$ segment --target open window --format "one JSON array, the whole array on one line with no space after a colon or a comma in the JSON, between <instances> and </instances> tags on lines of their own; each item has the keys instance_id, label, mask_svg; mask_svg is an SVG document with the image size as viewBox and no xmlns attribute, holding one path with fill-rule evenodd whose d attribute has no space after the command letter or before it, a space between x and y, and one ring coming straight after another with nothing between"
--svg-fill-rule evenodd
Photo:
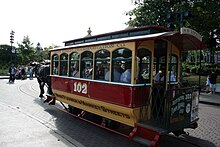
<instances>
[{"instance_id":1,"label":"open window","mask_svg":"<svg viewBox=\"0 0 220 147\"><path fill-rule=\"evenodd\" d=\"M113 52L112 67L111 80L114 82L131 83L131 79L132 63L132 51L128 49L124 48L120 48L114 51Z\"/></svg>"},{"instance_id":2,"label":"open window","mask_svg":"<svg viewBox=\"0 0 220 147\"><path fill-rule=\"evenodd\" d=\"M176 55L172 55L171 59L171 63L169 63L168 77L168 81L175 82L177 82L178 72L178 57Z\"/></svg>"},{"instance_id":3,"label":"open window","mask_svg":"<svg viewBox=\"0 0 220 147\"><path fill-rule=\"evenodd\" d=\"M52 75L58 75L58 65L59 61L57 53L56 55L55 53L52 57Z\"/></svg>"},{"instance_id":4,"label":"open window","mask_svg":"<svg viewBox=\"0 0 220 147\"><path fill-rule=\"evenodd\" d=\"M137 61L137 70L138 74L137 72L138 77L137 82L139 84L146 83L150 83L151 79L151 57L152 59L151 51L148 51L150 50L144 48L140 48L139 50L138 48Z\"/></svg>"},{"instance_id":5,"label":"open window","mask_svg":"<svg viewBox=\"0 0 220 147\"><path fill-rule=\"evenodd\" d=\"M82 53L81 56L81 66L80 71L81 69L80 76L80 77L88 79L92 79L93 69L93 53L90 51L86 51Z\"/></svg>"},{"instance_id":6,"label":"open window","mask_svg":"<svg viewBox=\"0 0 220 147\"><path fill-rule=\"evenodd\" d=\"M102 50L97 51L95 54L95 77L93 77L97 80L104 80L109 81L110 79L110 52L107 50L102 49Z\"/></svg>"},{"instance_id":7,"label":"open window","mask_svg":"<svg viewBox=\"0 0 220 147\"><path fill-rule=\"evenodd\" d=\"M67 76L67 75L68 71L67 73L68 65L68 54L64 53L60 55L60 75L63 76Z\"/></svg>"},{"instance_id":8,"label":"open window","mask_svg":"<svg viewBox=\"0 0 220 147\"><path fill-rule=\"evenodd\" d=\"M69 69L70 69L69 74L70 77L77 77L78 79L79 75L79 54L75 52L74 52L70 54L70 59L69 63L70 61L69 66L70 66Z\"/></svg>"}]
</instances>

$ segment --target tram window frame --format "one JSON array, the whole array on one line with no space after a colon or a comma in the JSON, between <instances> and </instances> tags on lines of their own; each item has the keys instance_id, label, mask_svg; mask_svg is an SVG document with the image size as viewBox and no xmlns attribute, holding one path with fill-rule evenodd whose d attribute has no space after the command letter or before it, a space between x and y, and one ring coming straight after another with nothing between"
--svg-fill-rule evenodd
<instances>
[{"instance_id":1,"label":"tram window frame","mask_svg":"<svg viewBox=\"0 0 220 147\"><path fill-rule=\"evenodd\" d=\"M112 52L112 59L111 76L111 81L113 82L126 83L131 84L132 72L132 50L131 50L127 48L118 48ZM124 65L125 67L122 66ZM117 77L115 76L119 76ZM124 68L126 69L123 69ZM120 76L120 79L119 77Z\"/></svg>"},{"instance_id":2,"label":"tram window frame","mask_svg":"<svg viewBox=\"0 0 220 147\"><path fill-rule=\"evenodd\" d=\"M137 58L137 77L138 75L137 83L140 84L147 83L151 83L151 67L152 53L149 49L145 48L140 48L138 49ZM143 61L146 60L146 62Z\"/></svg>"},{"instance_id":3,"label":"tram window frame","mask_svg":"<svg viewBox=\"0 0 220 147\"><path fill-rule=\"evenodd\" d=\"M72 52L70 55L69 66L69 77L74 77L79 78L80 76L79 62L80 56L79 58L80 54L76 52Z\"/></svg>"},{"instance_id":4,"label":"tram window frame","mask_svg":"<svg viewBox=\"0 0 220 147\"><path fill-rule=\"evenodd\" d=\"M93 71L93 53L90 51L85 51L81 53L80 68L80 78L88 79L92 79Z\"/></svg>"},{"instance_id":5,"label":"tram window frame","mask_svg":"<svg viewBox=\"0 0 220 147\"><path fill-rule=\"evenodd\" d=\"M168 80L169 78L169 72L171 71L175 74L172 75L171 73L171 82L170 80L171 84L173 82L177 82L178 74L178 56L174 54L172 54L172 59L170 64L170 60L168 66L169 68L168 73L167 77L168 75ZM175 77L175 81L174 79Z\"/></svg>"},{"instance_id":6,"label":"tram window frame","mask_svg":"<svg viewBox=\"0 0 220 147\"><path fill-rule=\"evenodd\" d=\"M155 76L159 71L162 66L166 66L166 56L161 56L159 57L154 57L154 63L153 76Z\"/></svg>"},{"instance_id":7,"label":"tram window frame","mask_svg":"<svg viewBox=\"0 0 220 147\"><path fill-rule=\"evenodd\" d=\"M110 73L109 75L110 71L110 51L109 51L105 49L100 49L102 50L98 50L95 54L95 60L94 65L95 63L94 69L95 67L94 74L95 72L94 78L95 80L110 81Z\"/></svg>"},{"instance_id":8,"label":"tram window frame","mask_svg":"<svg viewBox=\"0 0 220 147\"><path fill-rule=\"evenodd\" d=\"M60 71L59 75L62 76L68 76L68 54L66 53L62 53L60 56Z\"/></svg>"},{"instance_id":9,"label":"tram window frame","mask_svg":"<svg viewBox=\"0 0 220 147\"><path fill-rule=\"evenodd\" d=\"M163 81L164 83L166 79L167 81L166 68L166 56L161 56L157 57L154 57L153 72L153 79L155 83L155 79L158 73L161 72L163 71L161 70L166 70L164 71L165 77L164 75L161 81L162 82Z\"/></svg>"},{"instance_id":10,"label":"tram window frame","mask_svg":"<svg viewBox=\"0 0 220 147\"><path fill-rule=\"evenodd\" d=\"M59 62L59 58L58 54L54 54L53 56L52 54L52 75L58 75L58 70Z\"/></svg>"}]
</instances>

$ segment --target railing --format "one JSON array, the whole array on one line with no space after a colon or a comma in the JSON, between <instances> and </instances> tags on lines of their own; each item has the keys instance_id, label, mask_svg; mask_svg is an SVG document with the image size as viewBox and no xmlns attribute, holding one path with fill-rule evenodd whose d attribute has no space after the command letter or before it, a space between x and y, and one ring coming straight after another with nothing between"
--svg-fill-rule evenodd
<instances>
[{"instance_id":1,"label":"railing","mask_svg":"<svg viewBox=\"0 0 220 147\"><path fill-rule=\"evenodd\" d=\"M158 86L153 87L152 92L150 96L149 103L151 107L151 117L149 121L150 125L154 125L155 126L160 127L169 131L174 131L188 126L189 125L198 118L198 91L195 87L187 88L178 88L167 90L162 86L160 85L156 85Z\"/></svg>"}]
</instances>

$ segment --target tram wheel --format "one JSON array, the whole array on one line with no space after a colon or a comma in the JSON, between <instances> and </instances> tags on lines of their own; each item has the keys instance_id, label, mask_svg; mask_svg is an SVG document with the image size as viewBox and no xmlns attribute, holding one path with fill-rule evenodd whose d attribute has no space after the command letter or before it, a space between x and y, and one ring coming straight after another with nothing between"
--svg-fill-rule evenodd
<instances>
[{"instance_id":1,"label":"tram wheel","mask_svg":"<svg viewBox=\"0 0 220 147\"><path fill-rule=\"evenodd\" d=\"M111 121L110 124L110 126L109 127L114 130L119 128L120 127L120 123L115 121Z\"/></svg>"},{"instance_id":2,"label":"tram wheel","mask_svg":"<svg viewBox=\"0 0 220 147\"><path fill-rule=\"evenodd\" d=\"M70 105L68 105L68 112L72 114L77 115L81 112L81 109L74 107Z\"/></svg>"}]
</instances>

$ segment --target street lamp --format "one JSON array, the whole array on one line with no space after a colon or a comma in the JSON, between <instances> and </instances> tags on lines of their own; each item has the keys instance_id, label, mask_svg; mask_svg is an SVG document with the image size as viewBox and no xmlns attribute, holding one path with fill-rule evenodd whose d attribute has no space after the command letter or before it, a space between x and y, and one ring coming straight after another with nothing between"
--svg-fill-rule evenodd
<instances>
[{"instance_id":1,"label":"street lamp","mask_svg":"<svg viewBox=\"0 0 220 147\"><path fill-rule=\"evenodd\" d=\"M16 33L12 30L11 29L10 36L11 50L11 62L13 62L13 55L16 54L16 50L17 49L13 48L14 38L14 33Z\"/></svg>"},{"instance_id":2,"label":"street lamp","mask_svg":"<svg viewBox=\"0 0 220 147\"><path fill-rule=\"evenodd\" d=\"M36 49L37 47L37 51L40 55L40 59L42 62L43 58L43 54L42 56L43 52L43 49L38 41L37 45Z\"/></svg>"},{"instance_id":3,"label":"street lamp","mask_svg":"<svg viewBox=\"0 0 220 147\"><path fill-rule=\"evenodd\" d=\"M166 17L166 18L169 22L166 27L169 29L174 30L176 26L178 28L179 26L179 28L183 27L185 20L185 18L190 16L190 15L189 11L182 11L184 12L179 12L167 14Z\"/></svg>"}]
</instances>

